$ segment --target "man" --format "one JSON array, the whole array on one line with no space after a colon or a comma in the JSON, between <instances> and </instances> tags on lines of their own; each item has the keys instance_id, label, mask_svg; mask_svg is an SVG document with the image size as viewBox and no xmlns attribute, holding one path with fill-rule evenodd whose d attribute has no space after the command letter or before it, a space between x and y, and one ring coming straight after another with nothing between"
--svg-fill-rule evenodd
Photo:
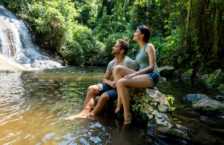
<instances>
[{"instance_id":1,"label":"man","mask_svg":"<svg viewBox=\"0 0 224 145\"><path fill-rule=\"evenodd\" d=\"M110 62L107 67L107 70L104 76L102 84L93 85L89 87L87 93L83 108L83 111L77 115L74 115L66 118L66 119L83 118L90 117L88 118L93 118L96 113L99 113L103 111L107 102L110 101L116 100L118 96L117 93L115 81L111 81L110 79L113 73L113 70L116 65L121 65L127 67L131 69L136 70L138 69L138 66L135 61L125 55L127 54L129 47L129 43L121 39L118 39L115 45L112 49L112 53L111 54L115 56L115 59L111 61ZM94 105L95 101L95 95L101 95L97 104L95 108L94 108L92 112L91 110Z\"/></svg>"}]
</instances>

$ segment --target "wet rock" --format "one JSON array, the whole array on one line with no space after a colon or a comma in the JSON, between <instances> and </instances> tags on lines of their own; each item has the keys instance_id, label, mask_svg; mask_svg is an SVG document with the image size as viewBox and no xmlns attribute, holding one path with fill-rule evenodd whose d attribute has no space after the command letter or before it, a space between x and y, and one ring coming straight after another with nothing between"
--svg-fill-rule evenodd
<instances>
[{"instance_id":1,"label":"wet rock","mask_svg":"<svg viewBox=\"0 0 224 145\"><path fill-rule=\"evenodd\" d=\"M222 114L222 113L224 110L224 104L218 101L214 100L209 100L203 99L198 101L193 105L193 107L194 109L205 112L213 113Z\"/></svg>"},{"instance_id":2,"label":"wet rock","mask_svg":"<svg viewBox=\"0 0 224 145\"><path fill-rule=\"evenodd\" d=\"M193 102L204 99L210 100L211 99L207 96L203 94L189 94L185 96L184 95L183 100L185 100Z\"/></svg>"},{"instance_id":3,"label":"wet rock","mask_svg":"<svg viewBox=\"0 0 224 145\"><path fill-rule=\"evenodd\" d=\"M221 69L217 70L209 76L210 77L206 79L206 83L216 85L216 86L220 84L224 76L224 75Z\"/></svg>"},{"instance_id":4,"label":"wet rock","mask_svg":"<svg viewBox=\"0 0 224 145\"><path fill-rule=\"evenodd\" d=\"M224 96L220 95L218 95L214 97L218 100L224 100Z\"/></svg>"},{"instance_id":5,"label":"wet rock","mask_svg":"<svg viewBox=\"0 0 224 145\"><path fill-rule=\"evenodd\" d=\"M148 116L151 122L155 122L156 124L164 126L168 128L174 127L173 126L173 125L171 121L166 114L162 113L160 113L156 110L155 110L151 113L152 114Z\"/></svg>"},{"instance_id":6,"label":"wet rock","mask_svg":"<svg viewBox=\"0 0 224 145\"><path fill-rule=\"evenodd\" d=\"M166 66L159 68L159 72L161 76L168 77L172 77L173 74L175 70L176 69L172 66Z\"/></svg>"},{"instance_id":7,"label":"wet rock","mask_svg":"<svg viewBox=\"0 0 224 145\"><path fill-rule=\"evenodd\" d=\"M194 70L193 69L189 69L180 76L184 78L189 78L189 79L194 77L195 75Z\"/></svg>"},{"instance_id":8,"label":"wet rock","mask_svg":"<svg viewBox=\"0 0 224 145\"><path fill-rule=\"evenodd\" d=\"M173 126L171 122L171 121L167 115L162 112L165 112L170 106L166 96L161 93L156 89L150 89L146 88L148 89L132 89L129 91L130 93L131 98L133 99L131 102L131 108L134 113L135 111L135 114L141 114L143 115L142 119L145 115L146 115L151 122L165 126L170 128ZM141 117L134 116L136 117L134 118L141 118Z\"/></svg>"},{"instance_id":9,"label":"wet rock","mask_svg":"<svg viewBox=\"0 0 224 145\"><path fill-rule=\"evenodd\" d=\"M209 76L209 74L202 74L201 76L201 80L206 80Z\"/></svg>"},{"instance_id":10,"label":"wet rock","mask_svg":"<svg viewBox=\"0 0 224 145\"><path fill-rule=\"evenodd\" d=\"M173 122L176 128L183 131L184 133L188 133L186 132L190 130L186 127L178 123L174 122Z\"/></svg>"},{"instance_id":11,"label":"wet rock","mask_svg":"<svg viewBox=\"0 0 224 145\"><path fill-rule=\"evenodd\" d=\"M156 89L150 89L146 88L148 89L131 89L129 90L131 101L131 106L132 118L134 121L147 122L149 120L153 123L168 127L169 128L171 128L173 126L171 121L167 115L163 112L167 111L170 106L166 96L160 92ZM105 109L107 112L114 113L115 107L116 106L114 102L108 102ZM96 97L96 102L99 98L100 97ZM124 110L122 109L120 112L121 112Z\"/></svg>"},{"instance_id":12,"label":"wet rock","mask_svg":"<svg viewBox=\"0 0 224 145\"><path fill-rule=\"evenodd\" d=\"M159 126L157 125L154 130L155 133L162 134L168 136L173 137L184 140L189 140L189 139L186 133L185 133L181 130L175 128L171 128L171 129L167 127L161 126Z\"/></svg>"},{"instance_id":13,"label":"wet rock","mask_svg":"<svg viewBox=\"0 0 224 145\"><path fill-rule=\"evenodd\" d=\"M206 116L200 116L199 120L202 121L206 121L210 119Z\"/></svg>"},{"instance_id":14,"label":"wet rock","mask_svg":"<svg viewBox=\"0 0 224 145\"><path fill-rule=\"evenodd\" d=\"M148 89L134 89L130 90L130 95L132 99L133 97L133 101L135 101L135 105L132 105L133 109L136 109L140 107L143 112L152 112L154 110L159 110L157 111L162 112L167 111L170 106L169 101L168 103L167 97L156 89L152 89L146 88Z\"/></svg>"},{"instance_id":15,"label":"wet rock","mask_svg":"<svg viewBox=\"0 0 224 145\"><path fill-rule=\"evenodd\" d=\"M62 66L60 64L51 60L35 60L34 63L31 64L31 67L34 68L49 68Z\"/></svg>"}]
</instances>

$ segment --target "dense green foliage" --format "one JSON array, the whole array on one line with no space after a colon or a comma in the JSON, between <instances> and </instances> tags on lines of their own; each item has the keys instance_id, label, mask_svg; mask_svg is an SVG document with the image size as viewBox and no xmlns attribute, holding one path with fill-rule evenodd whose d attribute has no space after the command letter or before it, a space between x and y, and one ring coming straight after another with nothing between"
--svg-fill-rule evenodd
<instances>
[{"instance_id":1,"label":"dense green foliage","mask_svg":"<svg viewBox=\"0 0 224 145\"><path fill-rule=\"evenodd\" d=\"M138 49L138 44L132 40L134 31L138 25L144 24L150 27L152 31L152 37L150 41L155 47L157 51L157 62L159 66L171 65L184 71L190 68L195 68L199 71L211 71L218 68L223 68L224 42L224 2L221 0L198 0L194 1L190 0L159 0L93 0L73 0L70 2L66 0L4 0L9 8L15 12L24 19L27 20L37 33L38 41L44 48L53 51L57 51L64 59L69 64L88 64L93 63L97 65L105 65L112 59L111 50L117 39L122 39L129 41L130 47L129 56L134 58Z\"/></svg>"}]
</instances>

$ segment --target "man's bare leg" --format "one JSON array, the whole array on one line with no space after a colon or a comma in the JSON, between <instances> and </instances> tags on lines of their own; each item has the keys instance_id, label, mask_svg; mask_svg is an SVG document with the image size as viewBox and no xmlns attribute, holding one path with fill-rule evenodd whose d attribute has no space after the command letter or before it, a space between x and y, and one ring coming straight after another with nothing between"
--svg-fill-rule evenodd
<instances>
[{"instance_id":1,"label":"man's bare leg","mask_svg":"<svg viewBox=\"0 0 224 145\"><path fill-rule=\"evenodd\" d=\"M73 115L66 118L67 119L83 118L86 118L89 113L94 105L95 101L95 95L99 94L99 89L97 85L93 85L89 87L87 93L83 108L82 112L77 115Z\"/></svg>"},{"instance_id":2,"label":"man's bare leg","mask_svg":"<svg viewBox=\"0 0 224 145\"><path fill-rule=\"evenodd\" d=\"M109 100L110 99L108 94L106 92L101 95L97 104L93 111L91 111L87 117L90 119L94 119L95 115L95 114L100 113L103 111L106 105L106 104Z\"/></svg>"}]
</instances>

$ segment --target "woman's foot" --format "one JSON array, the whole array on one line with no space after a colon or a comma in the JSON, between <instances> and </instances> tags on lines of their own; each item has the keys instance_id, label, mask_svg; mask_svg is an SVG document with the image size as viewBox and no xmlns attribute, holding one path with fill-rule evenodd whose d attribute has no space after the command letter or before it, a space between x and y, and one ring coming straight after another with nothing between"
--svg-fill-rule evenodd
<instances>
[{"instance_id":1,"label":"woman's foot","mask_svg":"<svg viewBox=\"0 0 224 145\"><path fill-rule=\"evenodd\" d=\"M118 95L117 108L115 109L115 113L118 113L119 112L122 105L122 101L120 97Z\"/></svg>"},{"instance_id":2,"label":"woman's foot","mask_svg":"<svg viewBox=\"0 0 224 145\"><path fill-rule=\"evenodd\" d=\"M124 124L131 124L131 122L132 114L130 112L129 114L124 116L124 121L125 119Z\"/></svg>"},{"instance_id":3,"label":"woman's foot","mask_svg":"<svg viewBox=\"0 0 224 145\"><path fill-rule=\"evenodd\" d=\"M118 113L120 110L120 108L116 108L115 111L115 113Z\"/></svg>"}]
</instances>

